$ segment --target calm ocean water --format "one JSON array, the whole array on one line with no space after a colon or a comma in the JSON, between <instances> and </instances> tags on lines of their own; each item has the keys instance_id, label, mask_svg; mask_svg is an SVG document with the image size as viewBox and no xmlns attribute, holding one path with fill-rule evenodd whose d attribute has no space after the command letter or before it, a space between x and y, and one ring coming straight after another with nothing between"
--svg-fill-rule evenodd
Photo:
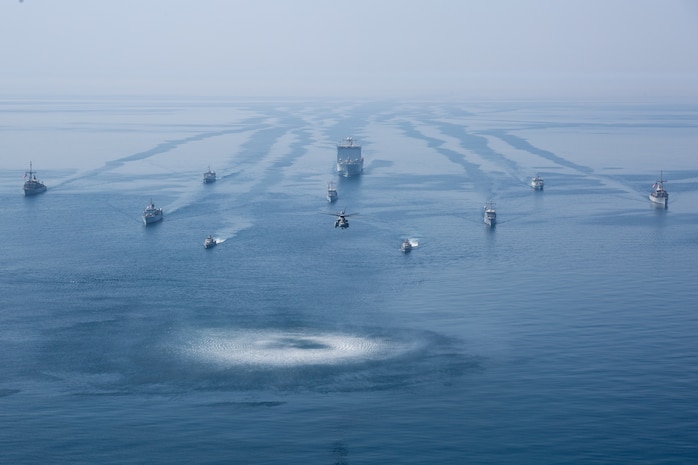
<instances>
[{"instance_id":1,"label":"calm ocean water","mask_svg":"<svg viewBox=\"0 0 698 465\"><path fill-rule=\"evenodd\" d=\"M578 464L686 464L698 458L698 267L698 170L694 153L698 143L698 106L504 102L363 102L92 99L36 99L0 101L3 154L0 159L0 463L395 464L457 463ZM360 179L338 179L334 171L335 141L351 135L363 144L366 166ZM668 210L650 207L646 192L662 170L671 197ZM30 160L49 191L27 199L20 188ZM139 214L150 199L165 209L165 221L145 228ZM331 213L345 207L356 214L348 231L334 230ZM492 231L482 224L482 205L494 200L500 223ZM324 197L328 181L335 181L341 199L329 206ZM527 183L538 172L546 181L544 192L532 192ZM202 174L209 166L218 172L218 183L202 185ZM207 251L201 244L209 233L223 243ZM409 255L399 252L404 237L418 244Z\"/></svg>"}]
</instances>

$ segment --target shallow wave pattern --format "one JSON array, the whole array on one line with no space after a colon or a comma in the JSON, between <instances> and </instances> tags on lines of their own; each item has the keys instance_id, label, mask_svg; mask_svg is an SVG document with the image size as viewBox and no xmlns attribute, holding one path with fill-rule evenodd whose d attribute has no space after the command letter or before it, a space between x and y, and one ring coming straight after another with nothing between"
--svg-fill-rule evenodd
<instances>
[{"instance_id":1,"label":"shallow wave pattern","mask_svg":"<svg viewBox=\"0 0 698 465\"><path fill-rule=\"evenodd\" d=\"M365 336L327 332L264 330L249 330L245 331L202 331L197 338L190 342L187 352L191 356L202 361L228 367L242 365L262 367L283 367L313 365L333 365L385 360L408 353L419 348L419 343L394 340L378 336Z\"/></svg>"}]
</instances>

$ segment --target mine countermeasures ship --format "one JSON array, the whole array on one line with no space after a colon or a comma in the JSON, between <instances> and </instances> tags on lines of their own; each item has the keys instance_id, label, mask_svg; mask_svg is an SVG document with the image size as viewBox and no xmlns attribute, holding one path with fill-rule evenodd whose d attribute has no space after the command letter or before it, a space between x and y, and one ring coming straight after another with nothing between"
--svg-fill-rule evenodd
<instances>
[{"instance_id":1,"label":"mine countermeasures ship","mask_svg":"<svg viewBox=\"0 0 698 465\"><path fill-rule=\"evenodd\" d=\"M337 172L344 177L348 177L360 175L363 171L364 159L361 152L361 147L352 137L347 137L339 142L337 145Z\"/></svg>"},{"instance_id":2,"label":"mine countermeasures ship","mask_svg":"<svg viewBox=\"0 0 698 465\"><path fill-rule=\"evenodd\" d=\"M155 206L151 199L151 201L145 208L142 214L143 221L146 226L153 223L163 220L163 209Z\"/></svg>"},{"instance_id":3,"label":"mine countermeasures ship","mask_svg":"<svg viewBox=\"0 0 698 465\"><path fill-rule=\"evenodd\" d=\"M651 190L649 195L649 199L653 204L658 205L664 208L668 208L669 195L667 191L665 190L663 185L665 181L663 178L663 171L660 175L660 179L654 183Z\"/></svg>"},{"instance_id":4,"label":"mine countermeasures ship","mask_svg":"<svg viewBox=\"0 0 698 465\"><path fill-rule=\"evenodd\" d=\"M25 182L23 187L25 196L35 195L46 191L46 186L36 178L36 173L32 169L32 164L30 161L30 167L29 171L25 175Z\"/></svg>"},{"instance_id":5,"label":"mine countermeasures ship","mask_svg":"<svg viewBox=\"0 0 698 465\"><path fill-rule=\"evenodd\" d=\"M496 224L496 212L494 208L494 202L487 202L484 208L484 223L488 226L493 228Z\"/></svg>"}]
</instances>

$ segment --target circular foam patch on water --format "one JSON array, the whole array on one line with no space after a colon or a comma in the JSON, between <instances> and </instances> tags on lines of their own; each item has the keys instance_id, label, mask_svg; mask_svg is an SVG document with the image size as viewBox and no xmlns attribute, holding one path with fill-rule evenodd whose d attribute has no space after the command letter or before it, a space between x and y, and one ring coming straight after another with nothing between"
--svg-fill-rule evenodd
<instances>
[{"instance_id":1,"label":"circular foam patch on water","mask_svg":"<svg viewBox=\"0 0 698 465\"><path fill-rule=\"evenodd\" d=\"M227 366L246 365L268 366L273 367L307 365L329 365L387 359L406 352L410 349L410 344L398 341L392 341L380 336L366 336L351 334L304 330L245 330L223 331L200 331L196 338L192 339L187 350L188 354L200 360Z\"/></svg>"}]
</instances>

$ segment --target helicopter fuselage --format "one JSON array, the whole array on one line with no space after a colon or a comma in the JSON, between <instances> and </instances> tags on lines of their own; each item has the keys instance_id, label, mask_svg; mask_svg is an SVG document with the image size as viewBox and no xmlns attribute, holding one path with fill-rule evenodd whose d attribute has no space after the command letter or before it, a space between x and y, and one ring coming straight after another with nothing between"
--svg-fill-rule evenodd
<instances>
[{"instance_id":1,"label":"helicopter fuselage","mask_svg":"<svg viewBox=\"0 0 698 465\"><path fill-rule=\"evenodd\" d=\"M345 229L349 227L349 223L347 219L345 217L341 216L336 219L334 227L337 228Z\"/></svg>"}]
</instances>

